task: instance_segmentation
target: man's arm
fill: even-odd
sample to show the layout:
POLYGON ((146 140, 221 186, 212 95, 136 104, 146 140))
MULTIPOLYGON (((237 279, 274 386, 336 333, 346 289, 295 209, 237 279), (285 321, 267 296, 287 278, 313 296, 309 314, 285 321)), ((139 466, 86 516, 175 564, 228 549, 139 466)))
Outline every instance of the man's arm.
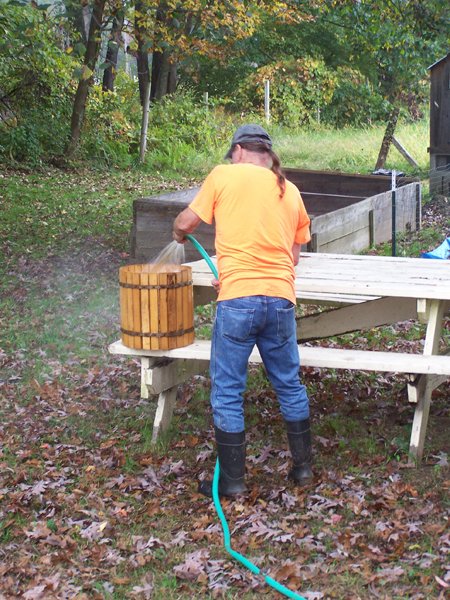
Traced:
POLYGON ((184 243, 186 240, 185 235, 193 232, 198 226, 201 222, 201 220, 194 211, 187 207, 175 218, 173 225, 173 239, 180 243, 184 243))
POLYGON ((301 247, 301 244, 295 243, 294 242, 292 249, 294 264, 295 267, 298 264, 299 260, 299 255, 301 247))

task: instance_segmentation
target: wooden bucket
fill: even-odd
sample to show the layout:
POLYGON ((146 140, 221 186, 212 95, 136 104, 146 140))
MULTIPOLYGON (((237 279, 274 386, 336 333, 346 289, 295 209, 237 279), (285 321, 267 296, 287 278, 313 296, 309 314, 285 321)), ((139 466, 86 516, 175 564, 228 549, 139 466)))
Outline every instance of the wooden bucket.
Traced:
POLYGON ((194 342, 194 320, 192 274, 192 267, 176 265, 166 265, 155 268, 148 264, 146 265, 132 265, 124 266, 119 269, 121 332, 122 343, 131 348, 149 350, 164 350, 182 347, 194 342))

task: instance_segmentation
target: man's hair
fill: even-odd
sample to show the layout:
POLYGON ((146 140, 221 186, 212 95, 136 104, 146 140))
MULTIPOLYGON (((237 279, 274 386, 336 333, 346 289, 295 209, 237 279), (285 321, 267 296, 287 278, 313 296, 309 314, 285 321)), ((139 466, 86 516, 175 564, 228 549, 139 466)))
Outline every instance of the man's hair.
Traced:
POLYGON ((262 154, 266 153, 270 156, 272 163, 271 170, 277 176, 278 185, 280 189, 280 194, 279 196, 281 200, 284 195, 286 187, 286 181, 285 176, 281 168, 281 164, 280 160, 278 156, 269 146, 270 145, 260 142, 243 142, 238 145, 251 152, 262 154))

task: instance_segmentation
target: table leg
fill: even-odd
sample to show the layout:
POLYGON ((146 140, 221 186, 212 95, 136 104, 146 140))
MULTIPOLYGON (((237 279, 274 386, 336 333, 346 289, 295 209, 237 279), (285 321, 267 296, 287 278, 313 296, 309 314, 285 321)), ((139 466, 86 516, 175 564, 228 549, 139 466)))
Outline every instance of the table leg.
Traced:
MULTIPOLYGON (((431 401, 432 390, 447 378, 433 375, 423 375, 418 378, 414 384, 408 384, 408 401, 417 403, 415 411, 410 441, 409 455, 411 464, 417 463, 422 459, 427 426, 431 401)), ((443 318, 446 307, 446 302, 436 300, 432 300, 426 308, 427 318, 428 322, 427 327, 423 355, 430 355, 437 354, 439 349, 439 342, 441 334, 443 318)))
POLYGON ((154 444, 162 433, 167 430, 170 425, 176 401, 178 386, 175 386, 167 390, 161 392, 158 397, 158 402, 154 422, 151 442, 154 444))
MULTIPOLYGON (((156 410, 154 420, 151 443, 155 444, 161 433, 167 430, 170 425, 176 401, 178 385, 173 385, 167 389, 159 390, 156 410)), ((158 360, 150 357, 141 357, 141 398, 148 399, 150 395, 154 395, 153 380, 153 369, 157 368, 158 360)), ((170 365, 170 364, 162 368, 163 373, 170 365)))
POLYGON ((148 374, 151 370, 155 362, 155 359, 148 357, 141 357, 141 390, 140 394, 142 399, 148 399, 150 395, 148 385, 148 374))
POLYGON ((202 373, 208 368, 208 361, 181 359, 170 360, 158 358, 146 357, 141 357, 141 397, 146 400, 152 396, 158 396, 157 404, 152 435, 152 443, 155 443, 162 432, 167 430, 170 425, 176 401, 178 385, 183 383, 192 376, 202 373))

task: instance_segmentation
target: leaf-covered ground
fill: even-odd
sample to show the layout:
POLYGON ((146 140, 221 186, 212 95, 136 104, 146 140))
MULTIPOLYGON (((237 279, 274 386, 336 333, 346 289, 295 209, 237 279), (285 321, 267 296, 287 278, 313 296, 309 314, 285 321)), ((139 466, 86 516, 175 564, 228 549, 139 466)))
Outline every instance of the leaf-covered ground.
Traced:
MULTIPOLYGON (((135 361, 107 355, 107 345, 118 338, 117 268, 127 258, 93 237, 81 246, 43 258, 10 258, 2 288, 0 363, 0 598, 45 599, 222 598, 280 598, 279 594, 229 558, 223 547, 221 530, 212 504, 196 493, 198 479, 212 473, 214 448, 208 400, 209 378, 199 376, 181 389, 172 429, 155 449, 150 442, 155 403, 139 399, 139 366, 135 361)), ((285 434, 274 395, 260 369, 252 369, 247 393, 248 471, 249 496, 239 501, 223 501, 235 549, 249 557, 266 572, 308 600, 334 598, 353 600, 371 598, 421 600, 446 597, 450 585, 448 509, 449 384, 443 385, 434 392, 423 464, 418 469, 407 467, 407 452, 413 409, 407 402, 406 377, 306 369, 302 373, 311 395, 316 481, 307 489, 294 488, 286 479, 289 462, 285 434)), ((375 330, 358 334, 356 344, 382 345, 387 336, 395 349, 395 332, 375 330)), ((414 322, 401 324, 412 351, 420 341, 414 322)))

